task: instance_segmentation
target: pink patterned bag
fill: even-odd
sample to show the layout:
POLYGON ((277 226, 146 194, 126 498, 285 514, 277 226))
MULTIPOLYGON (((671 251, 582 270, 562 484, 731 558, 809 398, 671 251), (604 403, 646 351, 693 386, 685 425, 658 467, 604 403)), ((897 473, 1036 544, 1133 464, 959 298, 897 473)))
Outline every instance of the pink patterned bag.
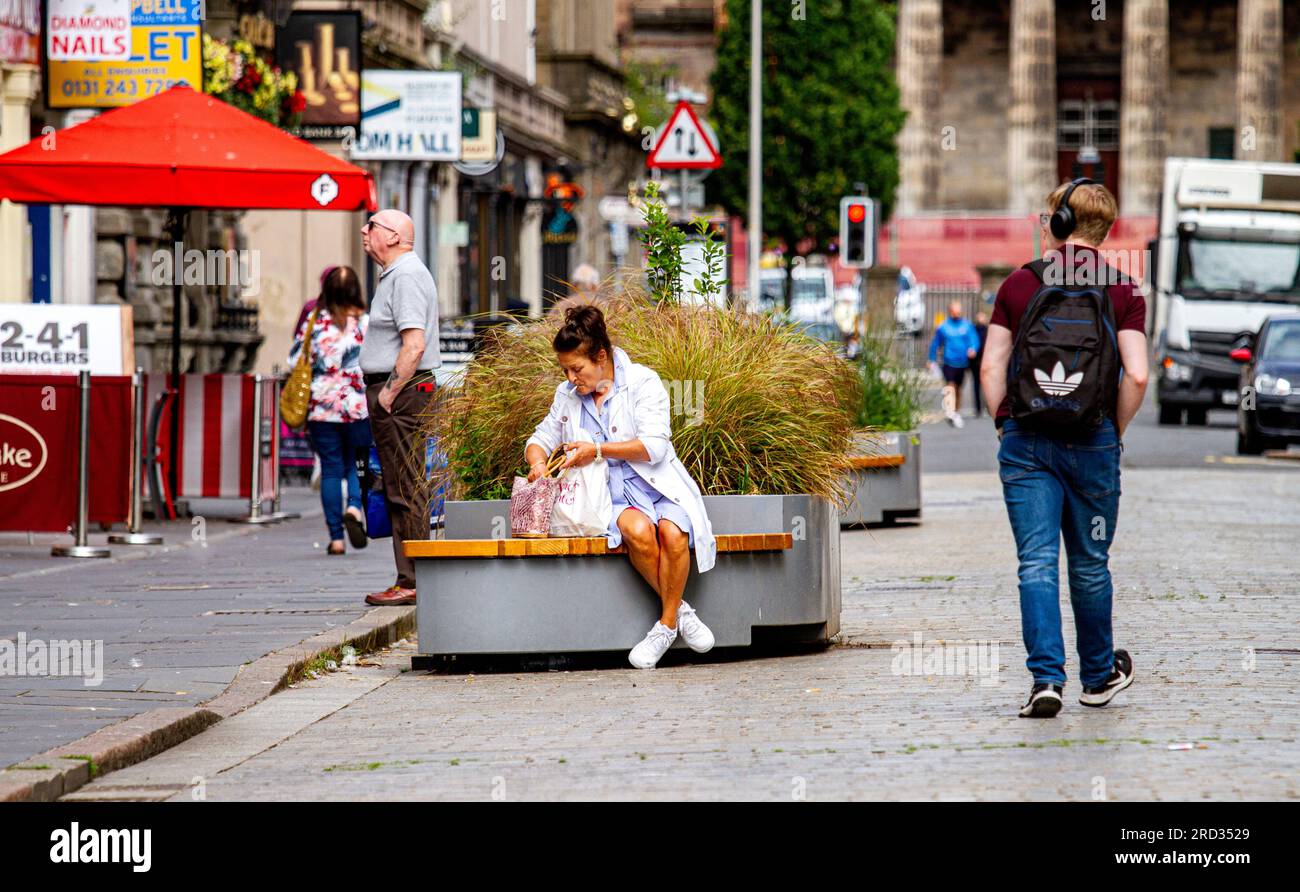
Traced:
POLYGON ((562 450, 557 449, 548 460, 546 474, 530 484, 525 476, 516 476, 513 481, 510 503, 510 514, 511 536, 517 538, 547 538, 549 534, 552 510, 560 490, 561 481, 556 475, 566 457, 562 450))

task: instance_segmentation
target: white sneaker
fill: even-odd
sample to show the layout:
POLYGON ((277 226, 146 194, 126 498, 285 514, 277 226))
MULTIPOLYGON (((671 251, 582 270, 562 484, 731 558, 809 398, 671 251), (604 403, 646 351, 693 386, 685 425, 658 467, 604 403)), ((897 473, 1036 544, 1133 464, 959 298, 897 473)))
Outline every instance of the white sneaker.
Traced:
POLYGON ((679 606, 677 627, 680 634, 687 645, 696 652, 703 653, 712 649, 715 644, 715 637, 711 631, 699 618, 693 608, 683 600, 679 606))
POLYGON ((674 642, 677 636, 677 630, 668 628, 661 623, 657 621, 646 637, 629 652, 629 662, 638 669, 654 669, 658 662, 674 642))
POLYGON ((951 420, 954 427, 960 429, 964 427, 964 420, 961 414, 954 412, 951 420))

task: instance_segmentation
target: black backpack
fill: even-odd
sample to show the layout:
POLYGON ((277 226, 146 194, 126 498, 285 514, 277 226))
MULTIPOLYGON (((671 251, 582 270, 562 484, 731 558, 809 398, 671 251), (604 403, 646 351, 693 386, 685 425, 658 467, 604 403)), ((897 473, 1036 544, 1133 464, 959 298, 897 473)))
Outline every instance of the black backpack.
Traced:
MULTIPOLYGON (((1093 431, 1107 418, 1114 418, 1122 367, 1119 355, 1114 312, 1105 284, 1070 282, 1067 270, 1065 283, 1045 283, 1046 261, 1039 259, 1022 267, 1034 273, 1041 284, 1024 311, 1013 347, 1008 374, 1008 390, 1011 417, 1019 423, 1044 432, 1069 436, 1093 431)), ((1105 265, 1097 263, 1096 273, 1102 282, 1124 281, 1123 275, 1105 265)))

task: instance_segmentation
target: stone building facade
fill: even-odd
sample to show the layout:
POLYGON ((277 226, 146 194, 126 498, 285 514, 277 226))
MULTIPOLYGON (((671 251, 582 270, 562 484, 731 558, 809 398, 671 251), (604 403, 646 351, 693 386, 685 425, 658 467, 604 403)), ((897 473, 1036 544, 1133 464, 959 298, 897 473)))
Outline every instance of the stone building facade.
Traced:
POLYGON ((671 83, 662 86, 684 87, 696 93, 709 94, 709 82, 716 60, 717 31, 725 21, 726 0, 615 0, 616 27, 624 61, 671 67, 671 83))
POLYGON ((901 136, 899 215, 965 209, 1030 214, 1055 184, 1078 174, 1101 179, 1118 195, 1122 215, 1154 216, 1159 198, 1165 156, 1222 157, 1266 161, 1292 160, 1299 145, 1296 123, 1300 116, 1300 2, 1293 0, 997 0, 975 3, 946 0, 899 0, 896 74, 909 119, 901 136))

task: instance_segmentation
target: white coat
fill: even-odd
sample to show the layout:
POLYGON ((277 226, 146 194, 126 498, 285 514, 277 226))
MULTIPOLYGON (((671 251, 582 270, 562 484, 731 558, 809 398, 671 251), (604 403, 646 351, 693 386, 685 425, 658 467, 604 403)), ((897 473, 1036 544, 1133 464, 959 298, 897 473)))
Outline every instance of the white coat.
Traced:
MULTIPOLYGON (((699 487, 678 459, 671 441, 670 405, 668 393, 658 374, 651 368, 632 362, 622 348, 614 347, 617 387, 605 400, 601 410, 610 412, 609 423, 614 442, 639 438, 649 454, 650 461, 627 461, 628 466, 654 488, 685 511, 692 525, 697 569, 700 574, 708 571, 716 561, 716 542, 699 487)), ((576 441, 581 424, 582 403, 575 387, 566 380, 557 386, 551 409, 524 446, 537 444, 549 455, 560 443, 576 441)))

